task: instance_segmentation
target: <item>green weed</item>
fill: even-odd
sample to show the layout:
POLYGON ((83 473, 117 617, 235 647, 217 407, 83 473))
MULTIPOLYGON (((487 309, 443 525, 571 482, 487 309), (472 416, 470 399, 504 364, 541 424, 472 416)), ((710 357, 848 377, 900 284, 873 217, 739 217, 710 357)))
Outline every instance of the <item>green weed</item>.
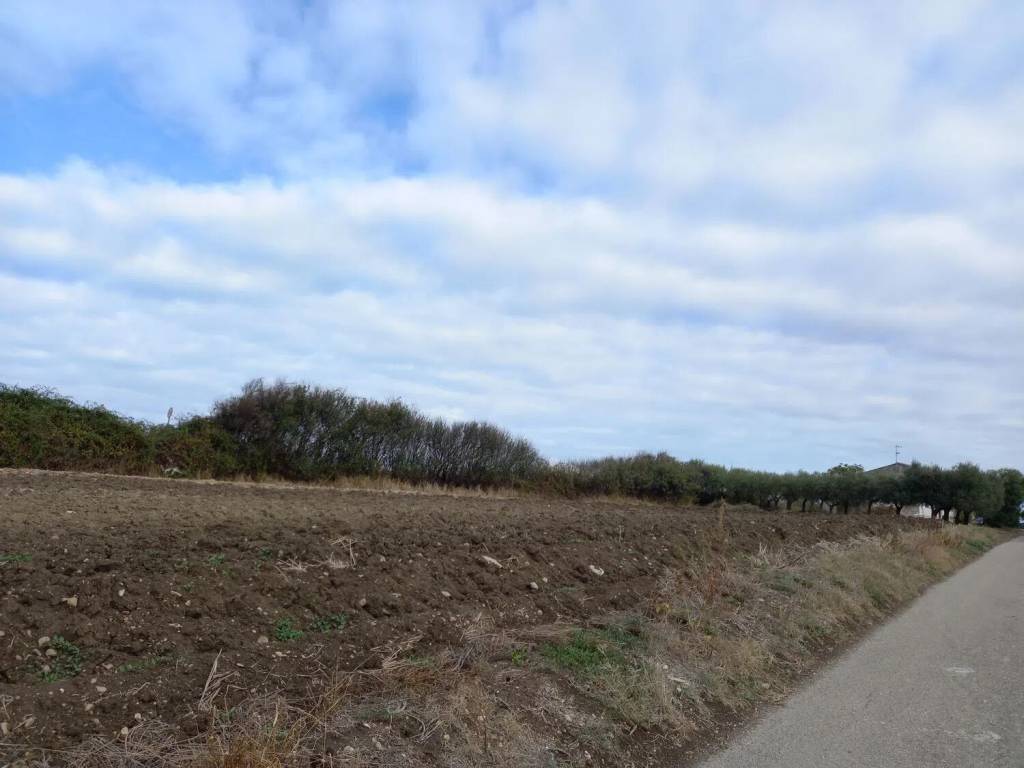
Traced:
POLYGON ((973 554, 980 554, 988 551, 992 546, 991 542, 983 539, 969 538, 965 538, 963 544, 973 554))
POLYGON ((875 606, 880 609, 885 609, 893 603, 893 599, 881 587, 869 580, 864 582, 864 591, 875 606))
POLYGON ((300 639, 306 634, 301 630, 297 628, 293 619, 287 618, 281 618, 276 623, 274 627, 274 637, 281 642, 289 642, 300 639))
POLYGON ((349 615, 343 613, 330 614, 316 619, 313 623, 311 629, 316 632, 324 633, 341 630, 345 628, 349 621, 349 615))
POLYGON ((769 583, 768 586, 776 591, 791 595, 798 592, 799 582, 792 574, 783 571, 775 574, 769 583))
POLYGON ((616 645, 608 643, 599 632, 584 630, 575 631, 570 640, 564 643, 551 643, 541 646, 540 651, 543 657, 558 667, 583 674, 592 674, 606 666, 625 666, 625 657, 616 645))
POLYGON ((0 565, 19 563, 25 563, 30 562, 32 558, 31 555, 24 553, 13 553, 9 554, 4 554, 0 555, 0 565))
POLYGON ((49 683, 77 676, 82 671, 83 661, 83 655, 80 648, 59 635, 53 637, 49 646, 56 651, 57 655, 47 660, 49 671, 40 671, 40 678, 45 682, 49 683))

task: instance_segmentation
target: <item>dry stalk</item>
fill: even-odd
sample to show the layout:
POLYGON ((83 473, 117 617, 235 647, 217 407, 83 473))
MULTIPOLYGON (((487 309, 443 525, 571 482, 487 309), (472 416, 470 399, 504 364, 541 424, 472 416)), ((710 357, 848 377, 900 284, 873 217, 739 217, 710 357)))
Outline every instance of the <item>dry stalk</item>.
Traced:
POLYGON ((210 712, 213 708, 213 702, 219 694, 222 686, 230 678, 237 675, 235 670, 218 672, 218 667, 222 652, 219 651, 212 665, 198 704, 199 711, 204 712, 210 712))

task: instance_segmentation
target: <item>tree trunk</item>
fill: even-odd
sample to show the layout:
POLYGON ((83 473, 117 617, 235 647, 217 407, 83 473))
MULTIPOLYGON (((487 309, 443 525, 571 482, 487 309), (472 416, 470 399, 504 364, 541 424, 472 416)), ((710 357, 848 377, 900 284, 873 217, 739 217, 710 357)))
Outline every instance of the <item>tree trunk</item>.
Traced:
POLYGON ((904 505, 902 504, 894 504, 895 511, 897 516, 901 515, 902 510, 904 505))
POLYGON ((950 510, 951 509, 947 508, 943 510, 942 511, 942 518, 944 522, 949 522, 949 516, 950 510))
POLYGON ((801 511, 802 513, 806 512, 807 500, 808 499, 802 499, 801 507, 801 511))
POLYGON ((867 512, 870 514, 872 512, 873 504, 876 502, 873 500, 869 500, 867 508, 867 512))

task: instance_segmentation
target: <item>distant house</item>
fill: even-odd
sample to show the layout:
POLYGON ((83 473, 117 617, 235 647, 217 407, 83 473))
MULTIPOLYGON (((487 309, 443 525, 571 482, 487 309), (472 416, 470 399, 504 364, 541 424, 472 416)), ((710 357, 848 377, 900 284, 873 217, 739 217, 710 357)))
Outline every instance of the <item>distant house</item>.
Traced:
MULTIPOLYGON (((865 471, 866 475, 879 477, 894 476, 902 476, 911 465, 898 461, 891 464, 865 471)), ((901 515, 909 517, 931 517, 931 507, 923 504, 907 504, 901 511, 901 515)))
POLYGON ((866 471, 864 474, 876 476, 883 476, 902 475, 909 468, 908 464, 901 462, 894 463, 866 471))

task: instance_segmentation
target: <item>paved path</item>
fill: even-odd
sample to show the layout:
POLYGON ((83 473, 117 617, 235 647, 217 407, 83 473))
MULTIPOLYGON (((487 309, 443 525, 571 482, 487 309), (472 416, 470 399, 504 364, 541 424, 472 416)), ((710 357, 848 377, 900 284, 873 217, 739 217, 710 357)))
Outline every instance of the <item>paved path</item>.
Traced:
POLYGON ((1024 767, 1024 537, 1001 545, 927 593, 896 619, 880 628, 781 707, 769 713, 722 752, 701 764, 701 768, 1018 768, 1024 767))

